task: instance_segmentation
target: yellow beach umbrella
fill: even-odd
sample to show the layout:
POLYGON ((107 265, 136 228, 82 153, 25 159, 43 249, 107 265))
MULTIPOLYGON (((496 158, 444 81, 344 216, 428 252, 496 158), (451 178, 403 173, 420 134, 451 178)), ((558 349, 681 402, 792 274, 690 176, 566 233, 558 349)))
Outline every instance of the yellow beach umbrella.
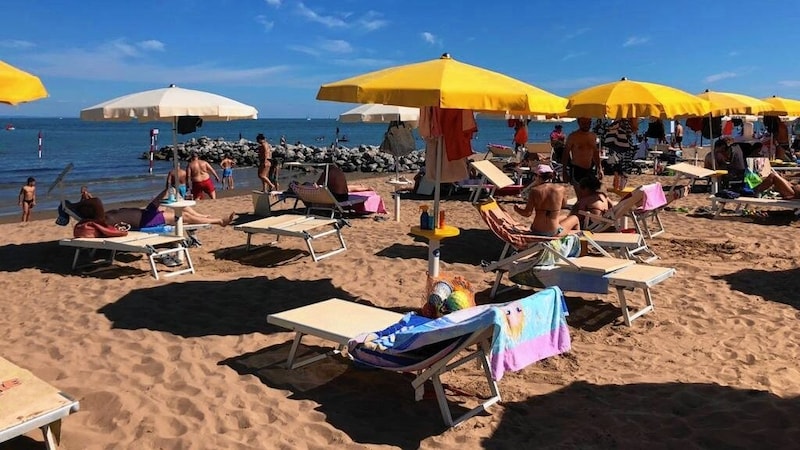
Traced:
POLYGON ((21 70, 0 60, 0 103, 5 103, 13 105, 45 98, 48 94, 40 79, 34 75, 21 70))
POLYGON ((459 62, 444 54, 440 59, 388 68, 321 86, 316 99, 353 103, 378 103, 414 107, 436 106, 441 108, 504 112, 509 111, 522 111, 534 114, 559 114, 566 110, 566 99, 505 75, 478 67, 459 62))
MULTIPOLYGON (((422 108, 436 107, 448 110, 466 110, 504 112, 515 111, 533 114, 559 114, 566 110, 566 99, 505 75, 478 67, 456 61, 445 53, 439 59, 388 68, 320 86, 316 99, 352 103, 375 103, 422 108)), ((441 228, 434 219, 434 229, 419 233, 429 239, 429 254, 428 271, 431 276, 438 276, 440 238, 458 235, 458 229, 451 227, 441 228)), ((439 212, 444 146, 442 136, 435 136, 431 142, 432 157, 435 161, 433 218, 438 219, 439 212)))
POLYGON ((771 104, 756 98, 740 94, 711 91, 707 89, 702 93, 696 96, 709 101, 711 110, 710 114, 715 117, 719 117, 729 115, 756 115, 773 110, 774 108, 771 104))
POLYGON ((800 116, 800 101, 796 100, 773 96, 762 100, 770 104, 773 108, 769 115, 790 116, 800 116))
POLYGON ((574 93, 568 97, 568 117, 605 117, 614 119, 647 117, 670 118, 685 116, 699 116, 709 114, 709 105, 707 101, 684 91, 663 85, 645 82, 634 81, 623 78, 621 80, 588 88, 574 93))

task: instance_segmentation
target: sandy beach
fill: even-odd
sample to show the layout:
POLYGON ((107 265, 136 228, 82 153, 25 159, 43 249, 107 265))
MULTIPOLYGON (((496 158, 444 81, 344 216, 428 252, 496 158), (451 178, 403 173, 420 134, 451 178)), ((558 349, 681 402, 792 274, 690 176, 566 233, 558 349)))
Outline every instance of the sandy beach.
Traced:
MULTIPOLYGON (((567 294, 572 351, 505 376, 499 384, 503 402, 457 428, 445 431, 434 398, 416 402, 406 376, 359 368, 338 357, 292 371, 278 367, 289 350, 293 333, 267 324, 266 315, 336 297, 403 312, 422 306, 428 246, 407 233, 418 221, 418 206, 433 201, 403 198, 401 222, 356 216, 344 230, 348 251, 316 263, 311 260, 301 239, 282 239, 278 245, 245 252, 245 234, 228 227, 199 232, 203 247, 191 249, 197 273, 156 281, 149 274, 145 257, 123 254, 112 268, 76 273, 71 272, 72 249, 59 247, 58 240, 72 235, 72 227, 57 227, 51 218, 0 225, 0 288, 6 293, 0 323, 1 355, 81 401, 80 411, 64 420, 62 449, 473 448, 796 448, 800 439, 800 294, 800 244, 793 212, 777 210, 762 217, 725 217, 714 220, 693 211, 708 204, 707 194, 696 193, 674 204, 690 212, 668 211, 661 213, 667 232, 649 242, 661 259, 655 264, 677 268, 677 276, 653 288, 655 310, 627 327, 622 323, 616 295, 567 294)), ((443 241, 442 270, 467 277, 476 289, 478 303, 487 303, 493 275, 482 271, 480 262, 498 257, 503 244, 490 233, 464 195, 443 199, 448 223, 461 228, 461 236, 443 241)), ((489 393, 475 364, 467 364, 443 379, 454 390, 451 402, 466 402, 489 393)), ((249 194, 200 202, 198 210, 215 215, 253 212, 249 194)), ((41 433, 33 432, 0 445, 0 449, 43 449, 41 433)), ((377 188, 391 212, 390 187, 385 176, 364 181, 377 188)), ((522 298, 526 291, 512 290, 497 301, 522 298)), ((653 176, 634 176, 631 185, 652 181, 653 176)), ((254 237, 255 244, 267 244, 268 236, 254 237)), ((326 343, 309 338, 312 350, 326 343)), ((513 197, 502 200, 509 211, 513 197)), ((673 178, 658 177, 667 185, 673 178)))

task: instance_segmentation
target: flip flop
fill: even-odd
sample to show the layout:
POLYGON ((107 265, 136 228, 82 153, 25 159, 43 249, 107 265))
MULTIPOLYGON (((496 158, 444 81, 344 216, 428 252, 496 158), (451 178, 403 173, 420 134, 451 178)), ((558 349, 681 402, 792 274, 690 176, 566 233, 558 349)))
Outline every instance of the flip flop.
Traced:
POLYGON ((0 395, 5 391, 6 391, 21 384, 20 380, 16 378, 12 379, 10 379, 3 381, 0 384, 0 395))

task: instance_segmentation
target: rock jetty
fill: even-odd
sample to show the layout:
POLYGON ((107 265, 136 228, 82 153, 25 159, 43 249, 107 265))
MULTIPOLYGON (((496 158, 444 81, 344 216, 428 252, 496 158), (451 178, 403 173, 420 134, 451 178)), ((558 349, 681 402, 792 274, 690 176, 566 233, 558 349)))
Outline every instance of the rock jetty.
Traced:
MULTIPOLYGON (((356 147, 348 147, 340 146, 336 148, 301 145, 273 146, 273 158, 283 162, 298 162, 305 163, 324 162, 331 159, 346 172, 393 172, 395 168, 395 157, 392 153, 382 152, 378 146, 362 144, 356 147)), ((213 139, 205 137, 191 139, 184 143, 177 144, 178 157, 182 160, 188 160, 191 153, 198 152, 201 158, 211 163, 217 163, 227 154, 234 159, 239 167, 257 165, 258 159, 257 143, 244 139, 231 142, 221 138, 213 139)), ((424 165, 425 157, 424 151, 419 150, 398 158, 399 172, 415 172, 424 165)), ((154 154, 154 160, 172 160, 172 145, 159 148, 154 154)), ((149 158, 149 151, 142 155, 143 160, 149 158)))

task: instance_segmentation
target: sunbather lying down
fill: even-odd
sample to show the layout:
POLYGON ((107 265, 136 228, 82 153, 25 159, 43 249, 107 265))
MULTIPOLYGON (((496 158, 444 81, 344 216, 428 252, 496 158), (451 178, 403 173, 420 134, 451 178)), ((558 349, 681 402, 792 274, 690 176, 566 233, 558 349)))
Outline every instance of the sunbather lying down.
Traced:
POLYGON ((782 198, 787 200, 800 198, 800 186, 794 185, 774 171, 769 174, 769 175, 762 179, 761 183, 754 188, 754 191, 758 193, 762 193, 771 188, 773 188, 779 193, 782 198))
MULTIPOLYGON (((132 230, 138 230, 142 228, 155 227, 163 225, 176 225, 176 214, 167 206, 160 203, 166 197, 166 189, 160 192, 145 208, 122 208, 105 211, 101 200, 95 197, 82 199, 76 203, 65 201, 64 206, 83 219, 90 219, 99 221, 112 225, 122 223, 130 224, 132 230)), ((228 217, 218 217, 202 214, 190 207, 185 207, 181 213, 185 224, 210 224, 226 226, 235 219, 235 213, 231 213, 228 217)))

